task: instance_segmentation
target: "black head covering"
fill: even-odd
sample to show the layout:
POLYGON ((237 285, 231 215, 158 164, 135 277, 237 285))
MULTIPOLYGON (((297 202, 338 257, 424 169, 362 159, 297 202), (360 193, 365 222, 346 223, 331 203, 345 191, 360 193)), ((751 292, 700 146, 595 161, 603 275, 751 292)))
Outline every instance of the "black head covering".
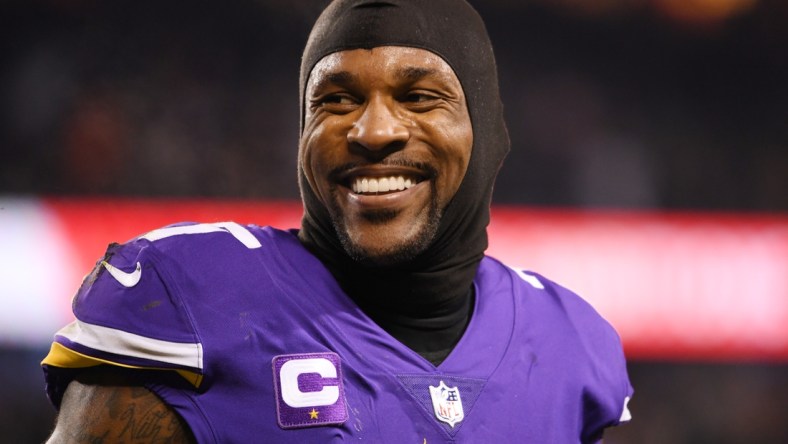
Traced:
POLYGON ((457 296, 466 296, 487 246, 486 228, 489 222, 489 209, 494 179, 509 148, 509 140, 504 122, 493 50, 483 22, 474 9, 463 0, 336 0, 325 9, 313 27, 303 55, 300 74, 301 121, 303 128, 305 90, 311 70, 323 57, 337 51, 384 46, 401 46, 419 48, 433 52, 446 61, 458 77, 464 91, 473 129, 473 146, 467 172, 457 192, 446 208, 433 242, 412 261, 392 267, 359 269, 361 265, 350 258, 343 248, 333 226, 327 209, 318 199, 306 179, 299 160, 299 183, 305 209, 300 236, 303 243, 325 263, 348 294, 369 312, 398 310, 412 316, 426 316, 440 312, 457 296))

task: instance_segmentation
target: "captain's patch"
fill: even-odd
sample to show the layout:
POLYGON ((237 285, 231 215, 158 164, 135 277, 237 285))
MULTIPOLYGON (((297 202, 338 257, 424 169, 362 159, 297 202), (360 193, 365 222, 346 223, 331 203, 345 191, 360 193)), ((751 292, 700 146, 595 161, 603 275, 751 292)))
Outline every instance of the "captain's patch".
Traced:
POLYGON ((285 429, 337 424, 343 423, 348 419, 339 356, 334 353, 327 352, 323 353, 294 354, 275 356, 272 362, 275 392, 277 399, 277 416, 279 426, 285 429))

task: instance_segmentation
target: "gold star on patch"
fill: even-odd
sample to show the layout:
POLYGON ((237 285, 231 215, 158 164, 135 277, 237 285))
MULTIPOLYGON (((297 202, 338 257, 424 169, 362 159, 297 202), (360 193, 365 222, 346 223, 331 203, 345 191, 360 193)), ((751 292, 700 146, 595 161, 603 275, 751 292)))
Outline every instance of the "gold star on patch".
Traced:
POLYGON ((318 419, 319 412, 317 411, 313 408, 309 413, 310 417, 310 419, 318 419))

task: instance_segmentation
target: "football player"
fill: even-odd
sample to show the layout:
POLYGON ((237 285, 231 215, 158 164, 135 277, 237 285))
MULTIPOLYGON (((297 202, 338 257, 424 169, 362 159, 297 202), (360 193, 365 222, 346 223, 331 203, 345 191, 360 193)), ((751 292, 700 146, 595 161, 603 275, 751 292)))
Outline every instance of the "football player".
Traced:
POLYGON ((60 412, 51 442, 250 442, 497 443, 583 443, 600 441, 604 430, 630 418, 626 404, 632 393, 617 332, 581 298, 537 273, 513 269, 485 255, 493 180, 509 148, 492 48, 481 18, 464 0, 339 0, 330 4, 315 24, 303 55, 300 77, 301 127, 298 176, 305 211, 300 230, 284 230, 231 223, 179 224, 154 230, 122 245, 112 245, 82 285, 74 301, 75 321, 58 332, 44 364, 49 396, 60 412))

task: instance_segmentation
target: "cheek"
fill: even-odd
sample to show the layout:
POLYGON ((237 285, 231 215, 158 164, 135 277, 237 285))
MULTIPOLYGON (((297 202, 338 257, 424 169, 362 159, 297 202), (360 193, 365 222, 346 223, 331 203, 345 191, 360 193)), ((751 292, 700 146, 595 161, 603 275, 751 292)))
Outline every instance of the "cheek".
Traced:
POLYGON ((312 191, 320 197, 320 192, 316 178, 321 176, 320 167, 321 163, 320 159, 319 134, 314 131, 306 132, 305 130, 300 142, 299 153, 299 158, 300 166, 312 191))
POLYGON ((328 196, 330 185, 327 178, 330 171, 338 164, 336 159, 343 145, 337 135, 337 131, 331 131, 325 122, 317 122, 306 127, 300 143, 300 163, 309 184, 313 191, 317 194, 319 199, 325 203, 328 196))
POLYGON ((456 145, 458 152, 458 159, 461 164, 462 173, 461 175, 463 178, 468 167, 472 153, 473 141, 473 133, 469 122, 467 127, 463 130, 458 138, 456 145))
POLYGON ((440 182, 442 196, 444 203, 447 203, 455 193, 464 179, 469 164, 473 143, 473 136, 469 125, 455 125, 444 131, 444 142, 442 155, 444 162, 444 173, 440 182))

